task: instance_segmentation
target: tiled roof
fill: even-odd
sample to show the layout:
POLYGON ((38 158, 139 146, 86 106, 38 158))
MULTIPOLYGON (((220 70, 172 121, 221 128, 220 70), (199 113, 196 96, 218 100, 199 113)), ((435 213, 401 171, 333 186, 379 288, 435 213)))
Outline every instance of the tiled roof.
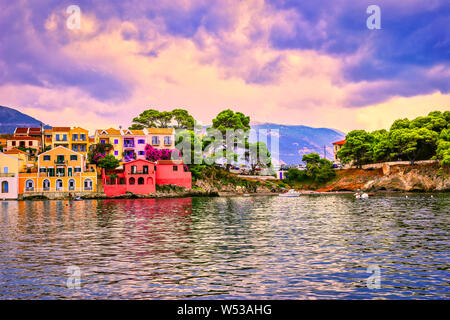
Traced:
POLYGON ((331 144, 335 145, 342 145, 346 143, 346 140, 345 139, 340 141, 334 142, 331 144))
POLYGON ((14 133, 17 134, 27 134, 28 132, 28 128, 26 127, 18 127, 16 128, 14 133))
POLYGON ((110 129, 99 129, 97 130, 99 135, 121 135, 121 134, 120 130, 112 128, 108 128, 110 129), (102 133, 102 131, 106 131, 108 133, 104 134, 102 133))
POLYGON ((30 154, 26 152, 18 149, 16 148, 14 148, 7 151, 2 152, 5 154, 28 154, 26 155, 30 154))
POLYGON ((142 130, 129 130, 131 131, 133 135, 145 135, 144 131, 142 130))
POLYGON ((6 139, 8 140, 35 140, 39 141, 40 139, 35 137, 21 136, 18 136, 10 138, 6 139))
POLYGON ((157 164, 167 165, 171 164, 174 165, 178 165, 183 164, 183 161, 181 160, 159 160, 158 159, 157 164))
POLYGON ((174 129, 172 128, 147 128, 149 134, 174 134, 174 129))
POLYGON ((52 130, 54 132, 68 132, 70 131, 70 127, 53 127, 52 130))

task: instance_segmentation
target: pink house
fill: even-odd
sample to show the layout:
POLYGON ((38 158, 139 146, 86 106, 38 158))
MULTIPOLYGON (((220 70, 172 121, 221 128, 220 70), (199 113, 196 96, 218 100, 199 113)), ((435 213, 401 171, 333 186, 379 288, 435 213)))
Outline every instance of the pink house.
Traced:
POLYGON ((115 170, 107 173, 103 169, 102 177, 104 192, 107 196, 113 196, 122 195, 131 192, 135 194, 147 195, 156 191, 156 184, 169 184, 176 185, 191 189, 191 173, 185 171, 182 161, 160 160, 156 163, 141 159, 137 159, 123 164, 124 168, 122 171, 115 170))
POLYGON ((191 172, 185 171, 184 166, 182 160, 158 160, 156 167, 156 184, 161 185, 166 185, 168 184, 180 186, 190 189, 192 188, 192 183, 191 172))

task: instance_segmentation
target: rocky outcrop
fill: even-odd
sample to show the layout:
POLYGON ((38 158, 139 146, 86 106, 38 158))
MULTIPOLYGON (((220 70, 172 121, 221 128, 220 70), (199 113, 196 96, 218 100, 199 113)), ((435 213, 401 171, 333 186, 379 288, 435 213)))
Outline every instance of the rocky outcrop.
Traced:
POLYGON ((388 190, 389 191, 450 191, 449 169, 441 168, 438 163, 432 163, 428 164, 420 164, 413 166, 408 165, 390 166, 383 166, 383 176, 367 182, 362 189, 366 191, 388 190))

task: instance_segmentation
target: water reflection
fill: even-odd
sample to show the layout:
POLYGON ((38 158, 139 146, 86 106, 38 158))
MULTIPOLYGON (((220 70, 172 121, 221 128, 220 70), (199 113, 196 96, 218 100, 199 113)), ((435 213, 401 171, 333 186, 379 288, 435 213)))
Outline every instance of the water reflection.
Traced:
POLYGON ((448 215, 449 195, 414 194, 406 198, 400 194, 357 200, 347 195, 311 196, 296 198, 256 197, 112 200, 68 201, 0 202, 0 298, 44 299, 65 298, 134 298, 157 299, 190 298, 282 299, 351 298, 377 299, 390 298, 448 298, 450 277, 448 272, 449 258, 448 215), (381 271, 381 289, 369 290, 366 285, 368 264, 380 265, 381 271), (78 290, 66 288, 67 266, 80 266, 82 287, 78 290))

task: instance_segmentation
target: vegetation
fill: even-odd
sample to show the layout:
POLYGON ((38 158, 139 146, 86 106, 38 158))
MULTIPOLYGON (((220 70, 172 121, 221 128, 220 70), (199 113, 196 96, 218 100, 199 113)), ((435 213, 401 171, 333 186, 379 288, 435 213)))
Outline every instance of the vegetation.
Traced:
POLYGON ((117 168, 120 164, 119 160, 118 160, 112 155, 107 155, 103 157, 98 161, 98 166, 107 170, 111 170, 117 168))
POLYGON ((418 117, 411 121, 405 118, 394 121, 389 131, 384 130, 380 130, 369 133, 363 130, 354 130, 347 134, 346 139, 346 143, 337 155, 343 163, 355 162, 360 168, 364 164, 379 162, 401 160, 409 160, 412 166, 417 160, 440 159, 443 165, 450 165, 450 111, 441 112, 439 111, 434 111, 429 113, 426 117, 418 117))
MULTIPOLYGON (((240 112, 234 112, 230 109, 226 109, 218 114, 212 122, 212 128, 208 129, 208 133, 204 140, 204 146, 213 156, 213 160, 220 159, 225 159, 227 171, 230 171, 231 163, 238 160, 238 154, 234 153, 236 145, 240 142, 241 148, 245 149, 248 145, 248 139, 247 134, 250 127, 250 117, 246 116, 240 112), (230 132, 231 129, 233 133, 233 137, 227 137, 227 132, 230 132), (216 136, 220 132, 221 137, 216 136), (221 139, 221 143, 218 143, 219 138, 221 139), (237 136, 238 133, 241 137, 237 136)), ((248 151, 244 150, 244 154, 248 151)))
POLYGON ((112 145, 108 143, 100 143, 96 144, 92 144, 90 147, 90 151, 88 153, 88 159, 89 163, 92 163, 98 165, 100 159, 104 157, 112 150, 113 150, 113 145, 112 145))
POLYGON ((193 129, 195 122, 194 118, 189 114, 187 110, 181 109, 175 109, 171 111, 160 111, 153 109, 148 109, 143 112, 137 117, 133 118, 133 124, 128 128, 131 130, 135 129, 154 128, 168 128, 169 126, 175 128, 189 129, 193 129))
POLYGON ((256 167, 266 168, 271 166, 271 156, 267 146, 265 142, 259 142, 253 143, 249 143, 247 147, 248 151, 245 154, 245 160, 247 160, 250 166, 251 170, 251 174, 255 174, 256 167))
POLYGON ((322 184, 327 182, 334 178, 336 175, 335 171, 333 170, 333 166, 332 162, 324 158, 320 158, 319 154, 315 153, 311 153, 303 156, 302 161, 306 163, 306 170, 301 170, 294 168, 288 169, 287 175, 286 182, 292 185, 298 182, 305 183, 311 183, 322 184))

